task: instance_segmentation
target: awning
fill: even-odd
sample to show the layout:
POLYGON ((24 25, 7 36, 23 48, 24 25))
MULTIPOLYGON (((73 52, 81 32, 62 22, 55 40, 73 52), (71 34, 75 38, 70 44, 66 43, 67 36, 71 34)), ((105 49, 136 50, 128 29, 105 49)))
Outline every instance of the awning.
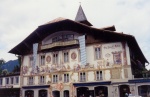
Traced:
POLYGON ((24 86, 21 88, 26 89, 30 89, 43 88, 49 88, 51 86, 49 85, 43 85, 41 86, 24 86))
POLYGON ((81 83, 74 83, 72 84, 76 87, 89 86, 104 85, 110 85, 111 83, 111 81, 106 81, 104 82, 93 82, 81 83))
POLYGON ((149 82, 150 84, 150 79, 137 79, 135 80, 128 80, 129 83, 144 83, 149 82))

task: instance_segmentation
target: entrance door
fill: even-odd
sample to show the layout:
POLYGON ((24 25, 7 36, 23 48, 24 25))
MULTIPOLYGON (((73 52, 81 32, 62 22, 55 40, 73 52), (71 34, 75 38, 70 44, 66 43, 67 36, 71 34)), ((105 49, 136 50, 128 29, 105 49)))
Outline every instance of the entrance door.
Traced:
POLYGON ((25 91, 25 97, 34 97, 34 91, 32 90, 29 90, 25 91))
POLYGON ((77 97, 89 97, 89 89, 86 87, 81 87, 77 88, 77 97))
POLYGON ((100 96, 104 97, 108 97, 108 88, 105 86, 99 86, 94 88, 95 93, 95 97, 102 97, 100 96))
POLYGON ((128 93, 129 95, 130 90, 129 85, 120 85, 119 88, 120 93, 120 97, 126 97, 125 94, 128 93))
POLYGON ((47 97, 47 90, 39 90, 39 97, 47 97))
POLYGON ((58 91, 54 91, 52 92, 53 96, 54 97, 60 97, 60 92, 58 91))

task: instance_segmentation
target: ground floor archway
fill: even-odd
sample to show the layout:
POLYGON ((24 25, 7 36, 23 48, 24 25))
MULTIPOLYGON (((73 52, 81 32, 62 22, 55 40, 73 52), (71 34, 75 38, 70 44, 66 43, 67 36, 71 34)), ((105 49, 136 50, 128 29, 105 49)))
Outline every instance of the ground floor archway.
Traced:
POLYGON ((80 87, 78 88, 77 89, 77 97, 84 97, 82 96, 86 97, 89 97, 89 91, 88 87, 80 87))
POLYGON ((95 97, 98 97, 96 96, 101 97, 108 97, 108 88, 105 86, 98 86, 94 88, 95 93, 95 97))
POLYGON ((120 85, 119 87, 120 97, 127 97, 126 94, 129 94, 130 90, 129 85, 120 85))
POLYGON ((34 91, 32 90, 26 90, 25 93, 25 97, 34 97, 34 91))
POLYGON ((39 97, 47 97, 47 90, 39 90, 39 97))
POLYGON ((69 90, 64 90, 63 96, 64 95, 63 97, 69 97, 69 90))
POLYGON ((56 90, 54 91, 52 91, 52 93, 53 97, 60 97, 60 92, 56 90))
POLYGON ((142 96, 143 97, 150 97, 150 85, 140 85, 142 86, 138 86, 138 95, 142 96))

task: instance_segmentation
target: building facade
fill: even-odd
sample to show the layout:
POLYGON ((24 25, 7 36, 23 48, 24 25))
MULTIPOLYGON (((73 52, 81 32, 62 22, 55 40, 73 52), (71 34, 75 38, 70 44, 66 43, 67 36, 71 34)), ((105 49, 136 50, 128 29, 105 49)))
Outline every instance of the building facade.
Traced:
POLYGON ((14 68, 19 66, 19 64, 17 60, 12 60, 14 61, 9 61, 5 63, 4 62, 0 68, 1 70, 2 68, 2 72, 0 74, 0 97, 20 97, 20 69, 18 68, 14 68))
POLYGON ((15 47, 8 52, 22 56, 21 57, 22 64, 20 77, 21 89, 21 97, 79 97, 83 96, 88 97, 124 97, 126 93, 130 92, 134 95, 149 95, 150 85, 150 79, 141 79, 142 75, 137 71, 142 71, 145 66, 145 63, 149 63, 148 62, 141 51, 135 39, 132 35, 129 35, 117 32, 114 26, 112 26, 101 28, 94 28, 90 22, 87 19, 83 11, 81 6, 80 6, 76 16, 75 21, 68 19, 58 18, 40 26, 34 31, 23 41, 15 47), (79 37, 83 36, 80 41, 79 37), (146 86, 147 90, 143 91, 146 86))

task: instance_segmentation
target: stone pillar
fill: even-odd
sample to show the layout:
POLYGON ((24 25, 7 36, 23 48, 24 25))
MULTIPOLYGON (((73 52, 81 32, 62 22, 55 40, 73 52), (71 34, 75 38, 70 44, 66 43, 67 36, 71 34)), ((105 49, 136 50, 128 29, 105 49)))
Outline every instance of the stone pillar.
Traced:
POLYGON ((113 85, 113 97, 119 97, 119 90, 118 85, 113 85))
POLYGON ((130 86, 130 91, 132 95, 136 95, 135 89, 136 91, 135 86, 136 85, 132 84, 130 86))

